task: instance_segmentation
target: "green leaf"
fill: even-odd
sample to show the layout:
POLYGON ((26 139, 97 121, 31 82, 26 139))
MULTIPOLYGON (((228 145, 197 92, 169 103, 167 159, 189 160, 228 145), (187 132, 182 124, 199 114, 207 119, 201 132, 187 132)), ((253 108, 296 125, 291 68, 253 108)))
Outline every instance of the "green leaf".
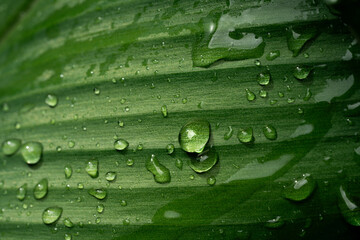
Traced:
MULTIPOLYGON (((123 0, 36 0, 32 1, 1 1, 0 6, 0 142, 0 239, 275 239, 355 239, 358 235, 360 166, 359 161, 360 91, 359 44, 351 32, 358 32, 349 14, 343 18, 353 29, 348 29, 338 15, 334 15, 322 1, 294 0, 255 1, 123 0), (196 127, 200 137, 192 149, 184 149, 178 135, 185 124, 200 118, 207 124, 196 127), (196 173, 189 151, 202 155, 211 146, 219 157, 205 166, 206 172, 196 173), (311 174, 311 184, 301 185, 300 191, 292 192, 298 202, 284 198, 284 186, 292 187, 302 174, 311 174), (34 188, 42 179, 46 179, 47 193, 37 200, 34 196, 34 188), (29 143, 41 143, 41 151, 32 152, 28 162, 24 146, 29 143), (289 45, 288 33, 293 30, 296 34, 289 45), (8 141, 15 139, 18 144, 9 146, 8 141)), ((340 4, 353 4, 356 10, 357 3, 344 1, 340 4)))

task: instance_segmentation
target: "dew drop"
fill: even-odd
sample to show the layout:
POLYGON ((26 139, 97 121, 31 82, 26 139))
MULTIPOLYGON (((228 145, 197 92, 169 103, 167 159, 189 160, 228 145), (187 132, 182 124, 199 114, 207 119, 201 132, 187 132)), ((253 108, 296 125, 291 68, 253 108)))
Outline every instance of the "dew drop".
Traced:
POLYGON ((274 50, 276 51, 271 51, 266 55, 266 59, 269 61, 272 61, 280 56, 280 51, 278 50, 274 50))
POLYGON ((266 125, 263 129, 263 133, 266 138, 270 140, 276 140, 277 138, 277 132, 275 128, 271 125, 266 125))
POLYGON ((254 101, 256 99, 256 95, 251 91, 247 88, 245 90, 247 99, 249 102, 254 101))
POLYGON ((41 143, 37 142, 27 142, 21 146, 20 151, 21 154, 24 160, 27 164, 32 165, 38 163, 41 158, 42 154, 43 147, 41 143))
POLYGON ((166 147, 167 153, 170 155, 174 152, 175 148, 176 147, 172 144, 168 144, 166 147))
POLYGON ((168 116, 168 112, 167 107, 168 106, 164 105, 161 107, 161 111, 164 118, 167 118, 168 116))
POLYGON ((116 172, 109 171, 111 172, 107 172, 105 176, 106 180, 110 182, 114 181, 116 178, 116 172))
POLYGON ((9 156, 15 154, 17 152, 21 145, 21 140, 17 139, 8 139, 3 142, 2 147, 3 154, 9 156))
POLYGON ((209 139, 210 135, 210 125, 208 121, 200 119, 196 119, 198 120, 194 120, 190 121, 183 126, 180 131, 179 136, 179 141, 182 149, 187 152, 191 153, 196 152, 194 153, 198 153, 202 152, 209 139))
POLYGON ((228 130, 224 135, 224 140, 228 140, 232 137, 233 133, 233 130, 231 125, 230 127, 229 125, 228 130))
POLYGON ((307 199, 314 191, 316 186, 316 182, 312 177, 310 174, 306 173, 307 174, 303 174, 303 176, 299 178, 294 180, 290 185, 284 188, 283 193, 284 198, 294 201, 301 201, 307 199))
POLYGON ((92 159, 94 160, 89 160, 86 164, 85 170, 88 174, 90 177, 94 178, 98 177, 98 168, 99 163, 97 159, 92 159))
POLYGON ((114 148, 119 151, 122 151, 126 149, 129 145, 129 143, 124 139, 119 139, 115 141, 114 144, 114 148))
POLYGON ((21 201, 25 199, 27 191, 27 184, 24 184, 18 188, 16 198, 17 196, 17 199, 21 201))
POLYGON ((154 154, 152 154, 151 157, 146 160, 145 165, 147 170, 151 172, 154 176, 155 181, 159 183, 167 183, 171 181, 171 177, 169 169, 160 163, 154 154))
POLYGON ((88 192, 90 195, 100 200, 103 200, 107 195, 107 191, 102 189, 97 189, 91 188, 93 189, 89 189, 88 192))
POLYGON ((42 215, 42 219, 45 224, 51 224, 57 221, 60 217, 62 213, 63 209, 60 207, 59 207, 53 206, 55 207, 50 207, 44 210, 44 211, 42 215))
POLYGON ((310 74, 313 68, 308 66, 302 65, 304 66, 296 66, 293 73, 294 77, 299 80, 303 80, 307 78, 310 74))
POLYGON ((100 205, 97 205, 96 209, 98 213, 103 213, 104 212, 104 208, 105 208, 103 204, 98 204, 100 205))
POLYGON ((253 141, 253 129, 250 127, 245 128, 239 129, 237 136, 238 140, 242 143, 249 143, 253 141))
POLYGON ((47 195, 48 191, 48 180, 44 178, 45 179, 40 180, 35 186, 33 192, 35 199, 39 199, 38 200, 43 198, 47 195))
POLYGON ((270 82, 271 76, 269 71, 267 71, 259 73, 258 77, 257 78, 257 82, 262 86, 267 86, 270 82))
POLYGON ((353 200, 347 190, 341 185, 339 189, 339 196, 338 205, 343 216, 348 223, 353 226, 360 226, 360 213, 359 202, 355 202, 355 196, 353 200))
POLYGON ((198 156, 194 157, 191 157, 189 163, 190 168, 192 168, 195 172, 199 173, 203 173, 209 171, 218 161, 218 154, 215 150, 214 148, 210 148, 205 150, 201 153, 196 155, 198 156))
POLYGON ((70 228, 74 227, 74 223, 70 220, 71 219, 67 217, 67 218, 64 219, 63 222, 66 227, 70 228))
POLYGON ((216 178, 212 176, 210 177, 208 177, 207 180, 208 185, 212 186, 215 185, 216 181, 216 178))
POLYGON ((54 107, 58 104, 58 100, 57 96, 56 96, 52 94, 48 94, 45 100, 45 102, 48 106, 53 107, 54 107))
POLYGON ((65 178, 68 179, 72 176, 72 171, 73 173, 72 167, 70 165, 66 165, 64 168, 65 178))
POLYGON ((176 159, 175 161, 175 165, 178 169, 182 170, 183 165, 183 161, 180 159, 176 159))

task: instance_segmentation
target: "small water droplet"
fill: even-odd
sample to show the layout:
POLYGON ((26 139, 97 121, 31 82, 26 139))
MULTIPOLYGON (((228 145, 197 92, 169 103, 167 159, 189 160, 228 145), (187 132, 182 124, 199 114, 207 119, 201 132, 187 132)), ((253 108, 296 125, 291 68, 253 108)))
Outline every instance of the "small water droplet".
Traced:
POLYGON ((233 131, 232 126, 228 126, 228 133, 227 131, 224 135, 224 140, 228 140, 232 137, 233 133, 233 131))
POLYGON ((168 106, 164 105, 161 107, 161 111, 164 118, 168 117, 168 112, 167 107, 168 106))
POLYGON ((256 99, 256 95, 251 91, 247 88, 245 89, 247 100, 250 101, 254 101, 256 99))
POLYGON ((98 204, 100 205, 97 205, 96 209, 98 213, 103 213, 104 212, 104 208, 105 208, 103 204, 98 204))
POLYGON ((74 148, 75 144, 75 142, 73 141, 69 141, 68 144, 69 149, 70 148, 74 148))
POLYGON ((70 228, 74 227, 74 225, 72 221, 71 222, 70 217, 69 219, 68 217, 64 219, 63 222, 66 227, 70 228))
POLYGON ((208 185, 212 186, 215 185, 216 181, 216 178, 213 176, 211 176, 207 178, 207 181, 208 185))
POLYGON ((45 224, 51 224, 57 221, 60 217, 62 213, 63 209, 60 207, 59 207, 53 206, 55 207, 50 207, 44 210, 44 211, 42 215, 42 219, 45 224))
POLYGON ((252 127, 249 127, 245 128, 239 129, 237 136, 238 140, 242 143, 248 143, 252 142, 254 138, 253 137, 253 131, 252 127))
POLYGON ((309 88, 307 88, 305 96, 303 99, 305 101, 307 101, 311 98, 312 94, 312 93, 309 88))
POLYGON ((99 95, 100 93, 100 89, 99 89, 95 87, 93 90, 95 95, 99 95))
POLYGON ((339 196, 338 205, 343 216, 348 223, 353 226, 360 226, 360 212, 359 203, 354 201, 356 198, 352 199, 349 193, 342 184, 339 189, 339 196))
POLYGON ((266 125, 263 129, 263 133, 266 138, 270 140, 276 140, 277 138, 277 132, 275 128, 271 125, 266 125))
POLYGON ((303 80, 307 78, 310 74, 313 69, 312 67, 303 65, 304 66, 296 66, 293 73, 294 77, 299 80, 303 80))
POLYGON ((99 163, 97 159, 92 159, 94 160, 89 160, 86 164, 86 165, 85 169, 89 176, 92 176, 90 177, 94 178, 98 177, 98 167, 99 163))
POLYGON ((35 199, 39 199, 38 200, 43 198, 47 195, 48 191, 48 180, 44 178, 45 179, 40 180, 35 186, 33 192, 35 199))
POLYGON ((72 235, 68 233, 65 233, 64 236, 64 240, 72 240, 72 235))
POLYGON ((43 148, 42 144, 38 142, 27 142, 21 146, 20 151, 21 154, 23 158, 26 163, 32 165, 38 163, 41 158, 42 154, 43 148))
POLYGON ((120 205, 124 207, 125 206, 127 206, 127 204, 126 200, 121 200, 120 203, 120 205))
POLYGON ((126 149, 129 145, 129 143, 124 139, 119 139, 115 141, 114 144, 114 148, 119 151, 122 151, 126 149))
POLYGON ((259 92, 260 97, 262 98, 266 98, 268 96, 268 92, 265 90, 261 89, 259 92))
POLYGON ((300 26, 295 28, 293 27, 289 29, 287 36, 287 43, 289 50, 293 52, 294 57, 298 56, 301 51, 306 43, 309 42, 316 37, 317 33, 317 29, 315 27, 308 25, 305 26, 307 27, 300 26))
POLYGON ((2 145, 2 150, 3 154, 9 156, 15 154, 17 152, 21 145, 21 140, 17 139, 7 139, 9 140, 5 140, 2 145))
POLYGON ((109 171, 111 172, 107 172, 105 177, 107 181, 111 182, 115 180, 116 178, 116 172, 109 171))
POLYGON ((58 100, 57 96, 56 96, 52 94, 48 94, 45 100, 45 102, 48 106, 53 107, 54 107, 58 104, 58 100))
POLYGON ((180 159, 175 159, 175 165, 178 169, 182 170, 183 165, 183 161, 180 159))
POLYGON ((102 189, 97 189, 91 188, 93 189, 89 189, 88 192, 90 195, 100 200, 104 199, 107 195, 107 191, 102 189))
POLYGON ((154 176, 155 181, 159 183, 167 183, 171 181, 171 177, 169 169, 160 163, 154 154, 152 154, 151 157, 146 160, 145 165, 147 170, 151 172, 154 176))
POLYGON ((66 165, 64 168, 65 177, 68 179, 72 176, 72 171, 73 171, 71 166, 70 165, 66 165))
POLYGON ((27 191, 27 184, 24 184, 18 188, 16 197, 21 201, 25 199, 27 191))
POLYGON ((285 223, 282 217, 280 216, 276 216, 276 217, 267 221, 266 220, 265 227, 273 229, 276 229, 282 227, 285 223))
POLYGON ((257 78, 257 82, 262 86, 266 86, 270 83, 271 77, 270 72, 268 71, 263 72, 259 73, 258 77, 257 78))
POLYGON ((272 61, 280 56, 280 51, 278 50, 273 50, 275 51, 271 51, 266 55, 266 59, 269 61, 272 61))

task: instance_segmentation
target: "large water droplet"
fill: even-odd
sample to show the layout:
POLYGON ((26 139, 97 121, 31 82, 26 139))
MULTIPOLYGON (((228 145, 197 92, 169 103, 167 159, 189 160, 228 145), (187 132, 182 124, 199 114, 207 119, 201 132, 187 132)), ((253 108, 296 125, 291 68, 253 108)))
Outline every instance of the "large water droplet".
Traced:
POLYGON ((351 196, 349 195, 347 190, 341 185, 339 189, 340 193, 338 204, 338 205, 340 209, 341 213, 347 222, 353 226, 360 226, 360 213, 359 202, 355 202, 354 200, 360 200, 355 198, 351 200, 351 196))
POLYGON ((57 221, 60 217, 62 213, 63 209, 60 207, 59 207, 53 206, 55 207, 50 207, 44 210, 44 211, 42 215, 42 219, 45 224, 51 224, 57 221))
POLYGON ((309 25, 303 26, 305 27, 290 28, 287 35, 287 42, 289 50, 293 52, 294 57, 298 56, 301 51, 305 45, 307 43, 311 40, 315 38, 317 34, 317 30, 316 28, 309 25))
POLYGON ((283 196, 287 199, 294 201, 301 201, 306 199, 312 194, 315 189, 316 185, 316 181, 314 180, 310 174, 306 173, 300 178, 296 179, 288 186, 283 190, 283 196))
POLYGON ((41 199, 45 197, 47 195, 48 191, 48 181, 47 179, 43 179, 37 183, 34 188, 33 192, 35 199, 41 199))
POLYGON ((45 100, 45 102, 48 106, 53 107, 54 107, 58 104, 58 100, 57 96, 56 96, 52 94, 48 94, 45 100))
POLYGON ((154 176, 155 181, 159 183, 167 183, 171 181, 171 177, 169 169, 160 163, 154 154, 152 154, 150 158, 147 159, 145 165, 147 170, 151 172, 154 176))
POLYGON ((239 131, 237 135, 238 140, 242 143, 249 143, 253 141, 253 129, 250 127, 246 127, 248 128, 240 129, 239 130, 239 131))
POLYGON ((206 172, 208 171, 217 163, 218 159, 218 153, 212 148, 210 148, 203 151, 203 152, 199 154, 195 157, 191 157, 189 163, 189 165, 195 172, 200 173, 206 172))
POLYGON ((232 61, 259 57, 263 55, 265 44, 262 37, 258 37, 254 33, 250 33, 235 29, 237 21, 236 17, 232 14, 227 13, 222 15, 220 12, 211 12, 209 15, 201 19, 198 24, 199 30, 198 28, 199 33, 196 37, 195 43, 193 47, 192 55, 193 65, 200 67, 206 67, 221 59, 232 61))
POLYGON ((89 176, 92 176, 90 177, 94 178, 98 177, 98 167, 99 163, 97 159, 92 159, 94 160, 89 160, 86 164, 86 165, 85 169, 89 176))
POLYGON ((208 121, 200 119, 196 119, 198 120, 194 120, 190 121, 183 126, 180 131, 179 136, 179 140, 181 147, 184 151, 192 153, 194 152, 198 153, 202 152, 209 139, 210 135, 210 125, 208 121))
POLYGON ((16 195, 19 200, 21 201, 25 199, 27 191, 27 184, 23 184, 23 185, 19 187, 17 191, 17 195, 16 195))
POLYGON ((20 152, 24 160, 27 164, 34 164, 38 163, 41 158, 43 147, 41 143, 37 142, 28 142, 24 144, 23 144, 20 149, 20 152))
POLYGON ((107 191, 102 189, 92 189, 94 188, 90 189, 89 188, 88 192, 90 195, 100 200, 104 199, 107 195, 107 191))
POLYGON ((119 151, 125 150, 129 145, 129 144, 126 140, 122 139, 119 139, 115 141, 114 144, 114 148, 119 151))
POLYGON ((266 125, 263 129, 263 133, 266 138, 270 140, 276 140, 277 138, 277 132, 275 128, 271 125, 266 125))
POLYGON ((4 154, 5 155, 9 156, 15 154, 17 152, 21 145, 21 140, 17 139, 9 139, 5 141, 4 141, 2 145, 2 150, 4 154))

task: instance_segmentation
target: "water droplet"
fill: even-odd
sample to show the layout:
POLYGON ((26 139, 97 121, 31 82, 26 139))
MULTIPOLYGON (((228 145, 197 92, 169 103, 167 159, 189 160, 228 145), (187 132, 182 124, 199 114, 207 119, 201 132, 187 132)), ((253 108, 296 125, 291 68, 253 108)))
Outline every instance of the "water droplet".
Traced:
POLYGON ((266 220, 265 227, 269 228, 274 229, 282 227, 285 223, 281 216, 276 216, 276 217, 267 221, 266 220))
POLYGON ((208 185, 212 186, 215 185, 216 181, 216 178, 212 176, 211 176, 207 178, 207 181, 208 185))
POLYGON ((247 100, 250 101, 254 101, 256 99, 256 95, 251 91, 247 88, 245 89, 247 100))
POLYGON ((155 181, 159 183, 167 183, 171 181, 170 170, 160 163, 154 154, 152 154, 151 157, 146 160, 145 165, 147 170, 151 172, 154 176, 155 181))
POLYGON ((317 33, 317 29, 316 28, 309 25, 305 25, 307 26, 302 26, 298 27, 295 29, 294 27, 289 29, 287 36, 287 43, 289 50, 293 52, 294 57, 298 56, 301 51, 306 43, 309 42, 316 37, 317 33))
POLYGON ((308 66, 302 65, 304 66, 296 66, 293 73, 294 77, 298 79, 299 80, 303 80, 307 78, 310 74, 313 69, 313 68, 308 66))
POLYGON ((73 141, 69 141, 68 144, 69 149, 70 148, 74 148, 75 144, 75 142, 73 141))
POLYGON ((63 222, 66 227, 70 228, 74 227, 74 225, 72 221, 71 222, 70 217, 69 219, 68 217, 64 219, 63 222))
POLYGON ((65 176, 68 180, 72 175, 72 171, 73 171, 71 166, 69 165, 65 166, 64 169, 65 176))
POLYGON ((229 21, 232 22, 236 21, 235 17, 228 13, 221 14, 223 13, 213 11, 205 17, 200 20, 198 24, 198 28, 199 34, 197 34, 195 43, 193 48, 192 55, 193 65, 199 67, 206 67, 221 59, 228 60, 239 60, 259 57, 263 55, 265 44, 262 37, 258 37, 254 33, 250 33, 234 30, 234 27, 231 23, 229 26, 229 21))
POLYGON ((127 206, 127 204, 126 200, 121 200, 120 203, 120 205, 124 207, 125 206, 127 206))
POLYGON ((55 207, 50 207, 44 210, 44 211, 42 215, 42 219, 45 224, 51 224, 57 221, 60 217, 62 213, 63 209, 60 207, 59 207, 53 206, 55 207))
POLYGON ((233 130, 231 126, 228 127, 228 133, 227 131, 224 135, 224 140, 228 140, 232 137, 233 133, 233 130))
POLYGON ((134 160, 132 159, 127 159, 126 163, 128 167, 129 166, 133 166, 134 162, 134 160))
POLYGON ((260 97, 265 98, 268 96, 268 92, 267 91, 262 89, 262 90, 259 91, 259 93, 260 97))
POLYGON ((18 130, 21 128, 21 124, 17 122, 15 125, 15 129, 18 130))
POLYGON ((307 101, 311 98, 312 94, 312 93, 309 88, 307 88, 305 96, 303 99, 305 101, 307 101))
POLYGON ((110 182, 115 180, 116 178, 116 172, 107 172, 105 177, 107 181, 109 181, 110 182))
POLYGON ((280 56, 280 51, 278 50, 274 50, 276 51, 271 51, 266 55, 266 59, 269 61, 272 61, 280 56))
POLYGON ((253 141, 253 129, 250 127, 246 127, 248 128, 239 129, 237 136, 238 140, 242 143, 249 143, 253 141))
POLYGON ((126 140, 122 139, 119 139, 115 141, 114 144, 114 148, 119 151, 125 150, 129 145, 129 144, 126 140))
POLYGON ((64 240, 72 240, 72 235, 68 233, 65 233, 64 238, 64 240))
POLYGON ((35 185, 33 192, 35 199, 41 199, 45 197, 47 195, 48 191, 48 180, 44 178, 35 185))
POLYGON ((37 142, 28 142, 24 144, 23 144, 20 149, 20 152, 24 160, 27 164, 34 164, 38 163, 41 158, 43 147, 41 143, 37 142))
POLYGON ((306 173, 307 174, 303 174, 303 176, 299 178, 294 180, 290 185, 285 188, 284 187, 283 194, 284 198, 294 201, 301 201, 306 199, 312 194, 315 189, 316 185, 316 181, 314 180, 310 174, 306 173))
POLYGON ((78 183, 77 186, 78 189, 84 189, 84 185, 82 183, 78 183))
POLYGON ((86 165, 85 169, 89 176, 92 176, 90 177, 94 178, 98 177, 98 168, 99 163, 97 159, 92 159, 94 160, 89 160, 86 164, 86 165))
POLYGON ((88 192, 90 195, 100 200, 104 199, 107 195, 107 191, 102 189, 97 189, 91 188, 93 189, 89 189, 88 192))
POLYGON ((123 225, 130 225, 130 219, 127 218, 123 220, 123 225))
POLYGON ((2 145, 2 150, 3 154, 9 156, 15 154, 17 152, 21 145, 21 140, 17 139, 9 139, 5 141, 4 141, 2 145))
POLYGON ((263 129, 263 133, 266 138, 270 140, 276 140, 277 138, 277 132, 275 128, 271 125, 266 125, 263 129))
POLYGON ((24 184, 18 188, 16 197, 21 201, 25 199, 27 191, 27 184, 24 184))
POLYGON ((161 107, 161 111, 164 118, 168 117, 168 112, 167 107, 168 106, 164 105, 161 107))
POLYGON ((218 153, 212 148, 210 148, 205 150, 201 153, 196 155, 198 156, 194 157, 191 157, 189 163, 189 165, 195 172, 200 173, 206 172, 208 171, 217 163, 218 159, 218 153))
POLYGON ((5 102, 2 106, 2 110, 5 112, 8 112, 10 109, 9 105, 6 103, 5 102))
POLYGON ((175 161, 175 165, 178 169, 182 170, 183 165, 183 161, 180 159, 176 159, 175 161))
POLYGON ((176 147, 172 144, 168 144, 166 147, 167 153, 170 155, 174 152, 175 148, 176 147))
POLYGON ((105 208, 103 204, 98 204, 100 205, 97 205, 96 209, 98 213, 103 213, 104 212, 104 208, 105 208))
POLYGON ((254 61, 255 66, 259 66, 257 67, 261 66, 261 61, 257 59, 255 60, 254 61))
POLYGON ((339 189, 340 194, 338 203, 341 213, 345 219, 350 225, 355 226, 360 226, 360 211, 359 204, 353 200, 355 200, 355 196, 352 200, 351 197, 346 189, 341 185, 339 189))
POLYGON ((283 92, 278 92, 278 96, 281 98, 283 98, 285 96, 283 92))
POLYGON ((93 89, 95 95, 99 95, 100 93, 100 89, 96 88, 93 89))
POLYGON ((198 120, 192 120, 187 123, 181 128, 179 136, 179 140, 181 147, 184 151, 192 153, 193 152, 198 153, 202 152, 209 139, 210 135, 210 125, 208 121, 200 119, 196 119, 198 120))
POLYGON ((262 86, 267 86, 270 82, 271 76, 269 71, 267 71, 263 72, 259 73, 259 74, 257 78, 258 83, 262 86))
POLYGON ((56 96, 52 94, 48 94, 45 100, 45 102, 48 106, 53 107, 55 107, 57 105, 58 101, 58 100, 57 96, 56 96))

